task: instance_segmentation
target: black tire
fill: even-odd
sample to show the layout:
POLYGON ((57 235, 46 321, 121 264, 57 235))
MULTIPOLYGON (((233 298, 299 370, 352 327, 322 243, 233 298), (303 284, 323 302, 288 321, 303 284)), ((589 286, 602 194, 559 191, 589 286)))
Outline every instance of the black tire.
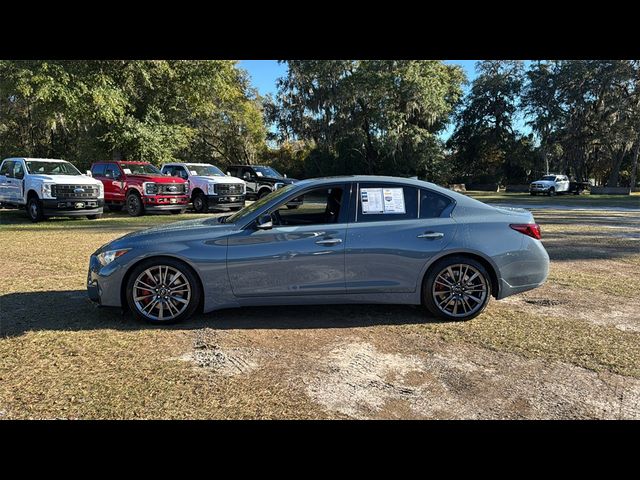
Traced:
POLYGON ((192 199, 193 208, 196 213, 207 213, 209 209, 208 201, 206 197, 202 192, 198 192, 192 199))
POLYGON ((265 188, 261 190, 260 190, 258 194, 257 198, 260 199, 267 195, 271 193, 271 192, 269 189, 265 188))
POLYGON ((102 216, 102 214, 96 214, 94 215, 87 215, 87 219, 92 220, 100 219, 102 216))
MULTIPOLYGON (((430 268, 423 282, 422 293, 423 303, 434 316, 451 321, 465 321, 473 319, 482 313, 490 300, 492 287, 491 278, 486 269, 479 261, 463 256, 452 256, 438 261, 430 268), (483 295, 474 293, 479 297, 477 302, 470 300, 471 295, 467 296, 462 293, 464 300, 460 300, 460 304, 455 298, 444 304, 444 308, 439 307, 435 297, 441 294, 444 298, 441 303, 446 301, 449 287, 439 281, 441 274, 447 275, 448 266, 456 276, 462 271, 463 279, 470 280, 469 272, 477 273, 476 285, 483 284, 484 290, 483 295), (452 308, 458 313, 455 304, 462 305, 464 301, 469 307, 473 301, 473 309, 469 308, 469 313, 455 314, 445 309, 454 301, 452 308), (442 289, 442 293, 436 293, 438 289, 442 289)), ((459 308, 467 309, 463 305, 459 308)))
MULTIPOLYGON (((135 317, 140 320, 156 325, 161 324, 165 325, 177 323, 185 320, 193 315, 197 309, 202 296, 200 285, 195 273, 184 263, 175 259, 164 257, 157 257, 148 259, 138 264, 128 275, 128 280, 126 286, 125 294, 128 306, 135 317), (139 276, 149 268, 159 267, 157 266, 168 266, 180 272, 188 282, 191 290, 191 294, 186 307, 180 314, 172 318, 162 320, 151 318, 140 311, 134 300, 133 293, 134 289, 134 285, 139 276)), ((153 306, 150 311, 154 310, 153 306)))
POLYGON ((126 200, 127 213, 133 217, 141 216, 144 212, 144 206, 141 198, 138 193, 131 192, 133 193, 128 194, 126 200))
POLYGON ((298 209, 299 207, 299 205, 286 205, 288 209, 298 209))
POLYGON ((123 206, 121 205, 108 205, 109 212, 110 211, 114 212, 118 212, 122 211, 123 206))
POLYGON ((555 196, 555 189, 556 188, 552 187, 548 190, 548 196, 555 196))
POLYGON ((27 213, 32 222, 36 223, 41 221, 45 219, 44 214, 42 203, 35 195, 29 198, 27 205, 27 213))

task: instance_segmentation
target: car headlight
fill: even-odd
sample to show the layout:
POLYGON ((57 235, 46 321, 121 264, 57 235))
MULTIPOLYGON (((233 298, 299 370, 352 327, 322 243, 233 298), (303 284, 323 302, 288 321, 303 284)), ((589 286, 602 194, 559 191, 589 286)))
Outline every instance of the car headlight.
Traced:
POLYGON ((208 183, 207 186, 207 193, 210 195, 216 195, 216 184, 212 183, 208 183))
POLYGON ((117 258, 123 255, 130 250, 130 247, 125 249, 111 250, 103 252, 97 255, 97 259, 102 266, 106 266, 112 262, 117 258))
POLYGON ((54 184, 50 183, 43 183, 41 188, 41 192, 42 198, 50 198, 48 199, 55 198, 55 197, 52 192, 54 184))
POLYGON ((144 190, 145 194, 152 195, 157 194, 158 192, 158 187, 156 183, 152 182, 144 182, 144 190))
POLYGON ((104 197, 104 186, 101 182, 98 186, 98 197, 99 199, 103 199, 104 197))

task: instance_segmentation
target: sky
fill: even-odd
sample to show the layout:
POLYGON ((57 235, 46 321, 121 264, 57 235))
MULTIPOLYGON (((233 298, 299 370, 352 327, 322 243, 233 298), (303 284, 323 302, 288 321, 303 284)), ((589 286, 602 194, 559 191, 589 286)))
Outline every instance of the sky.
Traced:
MULTIPOLYGON (((287 70, 286 63, 279 64, 276 60, 241 60, 239 63, 241 68, 247 70, 251 77, 253 85, 258 89, 259 93, 263 96, 270 93, 275 95, 276 91, 276 79, 285 75, 287 70)), ((459 65, 463 68, 467 75, 467 79, 471 82, 476 76, 475 65, 478 60, 445 60, 445 64, 452 64, 459 65)), ((454 125, 450 124, 448 128, 442 132, 441 137, 444 140, 448 139, 453 132, 454 125)), ((522 130, 527 130, 524 126, 522 119, 516 119, 516 127, 522 130)), ((465 87, 465 94, 468 90, 469 86, 465 87)), ((526 67, 529 62, 525 62, 526 67)))

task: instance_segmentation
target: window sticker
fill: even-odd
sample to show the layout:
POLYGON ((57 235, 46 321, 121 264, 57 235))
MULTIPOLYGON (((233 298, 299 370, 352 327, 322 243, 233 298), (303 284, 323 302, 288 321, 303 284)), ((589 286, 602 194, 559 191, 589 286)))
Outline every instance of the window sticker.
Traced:
POLYGON ((197 176, 197 172, 196 170, 192 170, 190 171, 191 175, 197 176))
POLYGON ((360 190, 361 198, 361 209, 363 214, 402 214, 406 213, 403 188, 363 188, 360 190))
POLYGON ((263 176, 262 172, 258 171, 255 172, 258 177, 262 177, 263 176))
POLYGON ((123 172, 128 175, 131 175, 132 173, 130 169, 128 168, 123 168, 123 172))

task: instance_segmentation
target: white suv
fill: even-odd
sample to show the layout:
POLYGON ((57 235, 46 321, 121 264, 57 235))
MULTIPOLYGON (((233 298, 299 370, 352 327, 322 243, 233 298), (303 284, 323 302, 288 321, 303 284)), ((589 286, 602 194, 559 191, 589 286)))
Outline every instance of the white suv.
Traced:
POLYGON ((531 195, 536 195, 539 193, 546 194, 550 196, 557 194, 569 192, 570 182, 567 176, 556 174, 550 174, 542 177, 541 179, 531 183, 529 190, 531 195))
POLYGON ((31 220, 37 222, 49 216, 65 216, 69 217, 84 216, 90 219, 99 218, 103 212, 104 200, 104 190, 102 182, 81 173, 77 168, 67 161, 56 159, 18 158, 9 158, 2 161, 0 168, 0 202, 4 204, 25 207, 31 220))
POLYGON ((223 207, 237 210, 245 206, 246 183, 242 180, 226 175, 218 168, 213 165, 204 163, 168 163, 163 165, 161 169, 162 173, 182 178, 187 180, 191 200, 194 210, 198 213, 205 213, 211 208, 218 208, 223 207))

